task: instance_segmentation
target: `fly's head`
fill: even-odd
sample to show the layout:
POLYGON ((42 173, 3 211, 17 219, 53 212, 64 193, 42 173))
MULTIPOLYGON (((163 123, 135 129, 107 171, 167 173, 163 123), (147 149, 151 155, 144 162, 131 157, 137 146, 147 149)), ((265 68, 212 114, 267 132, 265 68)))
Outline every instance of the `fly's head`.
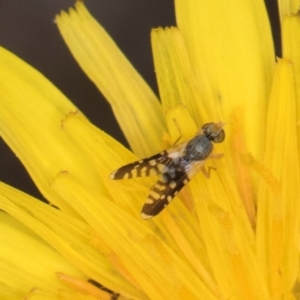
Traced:
POLYGON ((217 123, 207 123, 202 126, 202 130, 204 135, 210 140, 215 143, 220 143, 224 141, 225 137, 225 132, 223 129, 223 128, 225 124, 221 122, 217 123))

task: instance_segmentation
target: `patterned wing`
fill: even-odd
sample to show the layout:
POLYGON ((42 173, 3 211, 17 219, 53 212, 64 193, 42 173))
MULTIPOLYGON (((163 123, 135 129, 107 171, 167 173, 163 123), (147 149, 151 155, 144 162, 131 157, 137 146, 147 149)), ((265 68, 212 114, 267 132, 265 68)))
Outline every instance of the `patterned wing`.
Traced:
POLYGON ((168 172, 162 174, 161 178, 151 188, 148 196, 142 209, 141 216, 144 219, 149 219, 155 216, 163 210, 173 199, 177 194, 192 178, 204 165, 204 161, 199 161, 188 163, 183 161, 179 162, 175 160, 167 167, 166 171, 168 172))
POLYGON ((167 150, 160 153, 145 159, 134 162, 127 165, 123 166, 112 173, 111 172, 110 178, 115 180, 120 179, 126 179, 138 177, 143 177, 156 175, 162 173, 166 166, 172 162, 172 158, 169 156, 167 150))
POLYGON ((123 166, 110 174, 110 178, 115 180, 122 179, 128 179, 132 178, 141 177, 151 176, 159 174, 164 173, 167 166, 172 163, 174 159, 178 159, 182 154, 182 152, 187 144, 187 142, 183 142, 167 150, 163 151, 148 158, 143 159, 123 166))

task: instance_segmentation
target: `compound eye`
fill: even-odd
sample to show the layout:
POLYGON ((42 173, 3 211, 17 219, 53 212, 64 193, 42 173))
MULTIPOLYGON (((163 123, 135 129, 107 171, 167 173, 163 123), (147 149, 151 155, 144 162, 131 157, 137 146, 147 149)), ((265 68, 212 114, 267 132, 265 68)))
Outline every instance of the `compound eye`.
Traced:
POLYGON ((222 126, 225 124, 219 123, 207 123, 202 126, 202 128, 203 132, 207 138, 214 142, 215 143, 220 143, 224 141, 225 137, 225 132, 222 128, 222 126))
POLYGON ((225 131, 222 129, 221 129, 218 134, 214 137, 212 141, 215 143, 220 143, 224 141, 225 137, 225 131))

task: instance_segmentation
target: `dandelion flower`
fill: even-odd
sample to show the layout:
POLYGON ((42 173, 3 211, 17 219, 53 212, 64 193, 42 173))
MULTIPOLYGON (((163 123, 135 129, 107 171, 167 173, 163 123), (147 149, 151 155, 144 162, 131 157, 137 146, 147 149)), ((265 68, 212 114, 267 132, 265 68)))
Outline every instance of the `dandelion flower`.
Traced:
POLYGON ((269 23, 263 2, 211 2, 176 0, 177 27, 154 29, 151 34, 153 53, 161 103, 104 30, 92 17, 82 2, 77 2, 75 8, 56 16, 57 25, 70 51, 84 71, 109 101, 131 147, 132 153, 93 125, 70 101, 36 70, 5 49, 0 48, 0 135, 22 162, 49 205, 0 182, 1 235, 0 268, 1 299, 184 299, 296 299, 299 295, 299 265, 298 256, 299 234, 299 145, 299 80, 300 70, 299 43, 300 23, 296 8, 279 2, 282 30, 283 58, 275 59, 269 23), (156 180, 151 178, 117 181, 109 180, 109 174, 115 169, 134 160, 152 155, 171 145, 180 137, 185 140, 191 139, 204 123, 225 122, 226 141, 216 147, 215 152, 224 154, 223 159, 207 161, 206 165, 217 168, 208 179, 199 173, 158 216, 147 221, 141 220, 139 212, 150 186, 156 180))

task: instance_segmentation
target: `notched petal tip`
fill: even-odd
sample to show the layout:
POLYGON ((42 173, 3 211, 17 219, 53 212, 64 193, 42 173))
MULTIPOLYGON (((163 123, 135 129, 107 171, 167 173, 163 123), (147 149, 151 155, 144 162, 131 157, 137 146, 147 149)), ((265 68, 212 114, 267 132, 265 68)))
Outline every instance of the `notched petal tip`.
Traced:
POLYGON ((62 36, 73 55, 86 74, 94 83, 112 106, 117 119, 132 149, 140 156, 148 156, 161 150, 161 144, 160 137, 165 127, 161 105, 153 92, 130 63, 101 25, 97 23, 91 14, 87 10, 82 2, 76 2, 75 9, 69 11, 69 14, 62 14, 57 17, 57 24, 62 36))
POLYGON ((77 109, 72 111, 71 111, 65 115, 65 116, 61 121, 61 129, 64 129, 66 125, 70 118, 78 116, 82 116, 83 118, 83 114, 77 109))
POLYGON ((62 170, 60 171, 53 177, 52 178, 49 182, 49 186, 52 187, 54 184, 55 186, 56 181, 63 176, 68 176, 69 174, 70 173, 66 170, 62 170))

